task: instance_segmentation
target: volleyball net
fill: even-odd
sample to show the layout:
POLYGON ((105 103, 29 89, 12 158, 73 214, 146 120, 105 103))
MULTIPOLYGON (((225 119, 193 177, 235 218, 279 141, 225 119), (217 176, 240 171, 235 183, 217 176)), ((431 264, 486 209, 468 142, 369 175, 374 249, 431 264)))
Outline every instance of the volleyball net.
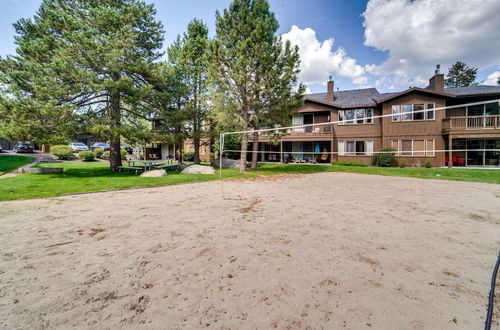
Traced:
POLYGON ((297 113, 293 118, 291 126, 242 131, 226 132, 220 134, 219 163, 222 178, 222 160, 225 156, 238 159, 242 151, 238 144, 246 134, 248 144, 247 154, 250 160, 254 153, 258 154, 257 161, 261 163, 291 163, 319 165, 331 164, 335 158, 339 161, 345 159, 366 161, 366 157, 372 157, 378 154, 393 154, 398 157, 412 157, 407 160, 434 159, 438 154, 445 153, 445 163, 452 162, 458 165, 483 165, 500 166, 500 99, 490 100, 435 108, 433 103, 405 105, 393 105, 389 114, 374 115, 373 109, 339 109, 339 120, 331 120, 331 111, 325 110, 321 115, 297 113), (387 125, 403 123, 409 124, 411 128, 406 132, 391 130, 391 136, 382 136, 382 128, 378 137, 375 128, 368 128, 386 118, 387 125), (453 145, 444 142, 443 136, 452 136, 454 132, 459 134, 454 139, 453 145), (451 111, 450 116, 437 116, 438 112, 451 111), (252 150, 255 139, 259 143, 257 151, 252 150), (389 145, 379 145, 382 140, 390 141, 389 145), (389 151, 382 147, 393 147, 389 151), (313 122, 304 124, 305 119, 313 122), (423 122, 431 125, 420 126, 423 122), (482 156, 482 164, 479 164, 482 156))

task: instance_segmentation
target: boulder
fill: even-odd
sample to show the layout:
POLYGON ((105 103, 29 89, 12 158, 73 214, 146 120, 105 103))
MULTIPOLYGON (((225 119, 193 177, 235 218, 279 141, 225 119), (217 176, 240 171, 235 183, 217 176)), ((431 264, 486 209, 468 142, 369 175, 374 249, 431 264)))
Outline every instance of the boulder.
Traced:
POLYGON ((193 165, 189 166, 183 170, 182 170, 181 174, 211 174, 211 175, 215 174, 215 170, 213 167, 209 166, 196 165, 193 165))
MULTIPOLYGON (((222 168, 239 168, 240 164, 240 160, 236 160, 222 157, 222 168)), ((218 168, 220 165, 220 158, 216 158, 211 161, 212 166, 218 168)), ((248 168, 248 163, 247 166, 248 168)))
POLYGON ((165 170, 161 169, 154 169, 156 170, 146 171, 144 172, 139 176, 144 177, 163 177, 167 175, 167 173, 165 170))

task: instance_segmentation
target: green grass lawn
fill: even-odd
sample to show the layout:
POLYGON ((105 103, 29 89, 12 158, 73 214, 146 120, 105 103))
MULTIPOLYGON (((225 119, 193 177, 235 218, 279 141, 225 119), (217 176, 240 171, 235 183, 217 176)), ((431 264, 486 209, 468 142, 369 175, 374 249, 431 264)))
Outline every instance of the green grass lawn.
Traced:
POLYGON ((0 155, 0 175, 2 175, 15 169, 21 167, 34 161, 35 157, 26 156, 10 155, 0 155))
MULTIPOLYGON (((142 178, 132 173, 117 173, 109 171, 109 162, 84 162, 72 161, 68 162, 46 164, 42 164, 38 166, 55 167, 61 167, 65 169, 63 173, 55 174, 24 174, 0 180, 0 200, 10 200, 31 198, 64 195, 64 194, 124 189, 128 188, 160 186, 175 184, 219 180, 218 172, 214 175, 183 175, 176 171, 169 171, 168 176, 160 178, 142 178)), ((262 175, 299 174, 322 172, 343 172, 380 175, 446 180, 469 181, 495 183, 500 184, 500 170, 477 169, 403 168, 388 168, 340 166, 302 165, 260 164, 258 170, 240 174, 238 169, 223 169, 223 179, 249 178, 262 175)))

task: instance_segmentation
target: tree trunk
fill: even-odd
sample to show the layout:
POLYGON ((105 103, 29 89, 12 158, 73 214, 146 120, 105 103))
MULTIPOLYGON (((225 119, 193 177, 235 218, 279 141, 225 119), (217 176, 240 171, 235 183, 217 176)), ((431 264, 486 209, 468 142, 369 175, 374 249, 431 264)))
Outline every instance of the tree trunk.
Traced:
MULTIPOLYGON (((248 144, 248 135, 245 133, 243 133, 241 144, 240 163, 240 169, 239 167, 240 172, 245 172, 246 170, 246 163, 248 144)), ((248 120, 247 122, 248 115, 246 115, 245 117, 244 115, 243 126, 243 131, 247 131, 248 129, 248 120)))
POLYGON ((195 136, 193 140, 194 148, 194 164, 200 164, 200 140, 199 136, 195 136))
POLYGON ((258 150, 258 142, 259 134, 258 132, 254 132, 253 135, 253 145, 252 152, 253 150, 252 157, 252 161, 251 168, 252 170, 256 170, 257 169, 258 155, 259 157, 258 150))
POLYGON ((111 95, 110 102, 111 135, 110 140, 110 169, 113 171, 118 171, 118 166, 121 166, 120 140, 120 135, 117 130, 121 124, 120 96, 119 92, 113 91, 111 95))

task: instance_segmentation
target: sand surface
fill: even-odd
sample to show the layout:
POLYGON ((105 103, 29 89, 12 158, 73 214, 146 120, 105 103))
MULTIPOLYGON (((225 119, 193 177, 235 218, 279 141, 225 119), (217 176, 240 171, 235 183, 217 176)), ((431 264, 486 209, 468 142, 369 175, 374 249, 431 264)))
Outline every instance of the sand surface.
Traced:
MULTIPOLYGON (((194 329, 198 328, 231 329, 366 329, 483 329, 492 270, 500 247, 500 185, 333 173, 252 180, 215 182, 0 203, 0 329, 119 329, 194 329)), ((497 320, 500 307, 496 305, 497 320)))

